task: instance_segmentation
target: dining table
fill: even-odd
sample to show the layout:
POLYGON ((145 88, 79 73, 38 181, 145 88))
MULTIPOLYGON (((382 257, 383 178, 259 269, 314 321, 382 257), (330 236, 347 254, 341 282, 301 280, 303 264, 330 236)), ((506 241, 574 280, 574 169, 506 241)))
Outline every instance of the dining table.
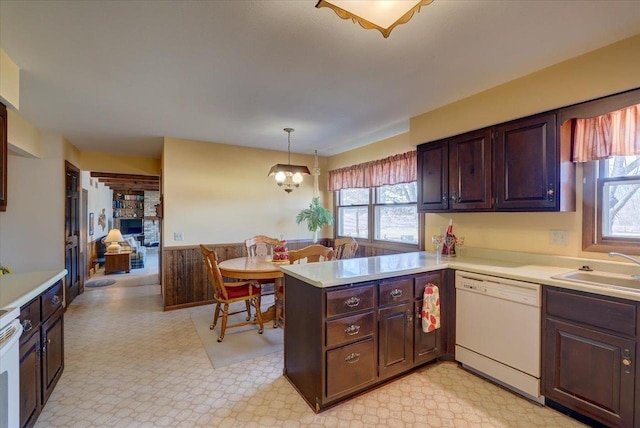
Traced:
POLYGON ((284 276, 278 265, 290 263, 287 261, 273 261, 270 256, 249 256, 230 259, 225 260, 219 263, 219 268, 222 276, 235 279, 246 280, 274 280, 274 293, 275 299, 274 304, 261 314, 264 322, 274 321, 274 327, 283 326, 283 298, 284 276))

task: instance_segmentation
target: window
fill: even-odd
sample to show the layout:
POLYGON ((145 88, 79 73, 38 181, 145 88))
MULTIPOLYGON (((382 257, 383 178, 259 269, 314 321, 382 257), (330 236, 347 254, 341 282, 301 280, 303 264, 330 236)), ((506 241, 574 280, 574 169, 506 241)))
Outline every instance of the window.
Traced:
POLYGON ((584 165, 584 213, 583 247, 585 250, 606 252, 616 250, 640 254, 640 206, 640 156, 615 156, 606 160, 594 161, 584 165))
POLYGON ((371 242, 378 241, 417 246, 419 242, 419 219, 417 209, 417 189, 416 182, 407 183, 369 188, 356 188, 337 190, 337 236, 350 236, 360 239, 365 239, 371 242))

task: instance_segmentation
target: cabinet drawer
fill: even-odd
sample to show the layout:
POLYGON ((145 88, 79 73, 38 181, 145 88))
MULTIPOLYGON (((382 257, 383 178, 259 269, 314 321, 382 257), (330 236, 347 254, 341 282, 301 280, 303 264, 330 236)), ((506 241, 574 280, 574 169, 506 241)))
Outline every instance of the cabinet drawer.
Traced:
POLYGON ((331 397, 354 391, 363 386, 374 381, 376 373, 375 366, 375 359, 374 340, 371 338, 364 341, 349 345, 333 350, 327 352, 327 397, 331 397))
POLYGON ((416 299, 422 299, 425 287, 427 284, 431 283, 441 288, 442 286, 442 279, 443 271, 435 271, 414 277, 414 295, 416 299))
POLYGON ((46 291, 41 297, 42 301, 42 321, 47 320, 62 304, 62 281, 58 281, 58 282, 46 291))
POLYGON ((590 295, 573 293, 545 287, 546 297, 546 314, 552 316, 574 321, 584 324, 635 337, 637 333, 636 329, 637 321, 636 307, 634 304, 590 295))
POLYGON ((327 322, 326 341, 326 346, 331 347, 361 339, 369 335, 373 335, 374 317, 373 311, 368 313, 342 318, 327 322))
POLYGON ((23 327, 23 332, 21 336, 21 340, 25 340, 35 332, 39 329, 40 323, 41 305, 40 298, 37 298, 32 301, 26 305, 21 308, 20 317, 20 322, 23 327))
POLYGON ((364 310, 373 308, 374 302, 374 284, 362 286, 329 292, 326 295, 327 302, 326 309, 328 317, 358 312, 364 310))
POLYGON ((405 278, 401 278, 390 280, 382 281, 379 286, 379 306, 384 306, 413 299, 413 277, 407 277, 405 278))

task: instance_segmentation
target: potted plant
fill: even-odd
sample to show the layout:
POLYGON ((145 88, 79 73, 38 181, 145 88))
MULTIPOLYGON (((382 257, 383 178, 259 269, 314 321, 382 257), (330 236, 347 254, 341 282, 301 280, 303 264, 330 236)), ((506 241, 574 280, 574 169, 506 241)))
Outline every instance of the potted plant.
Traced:
POLYGON ((309 207, 299 212, 296 217, 297 224, 299 224, 306 220, 307 224, 308 230, 313 232, 313 243, 317 243, 318 237, 318 231, 325 225, 333 225, 334 219, 332 213, 321 205, 319 197, 314 197, 309 207))

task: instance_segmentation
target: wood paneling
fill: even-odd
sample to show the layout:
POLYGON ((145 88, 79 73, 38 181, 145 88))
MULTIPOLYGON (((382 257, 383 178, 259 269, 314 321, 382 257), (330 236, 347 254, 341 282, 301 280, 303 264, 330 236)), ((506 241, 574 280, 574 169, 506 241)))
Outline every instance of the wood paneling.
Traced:
MULTIPOLYGON (((162 291, 165 310, 176 309, 187 307, 214 303, 212 287, 209 281, 206 269, 199 246, 189 246, 187 247, 174 247, 164 248, 162 252, 162 291)), ((219 261, 246 256, 245 242, 240 243, 220 244, 204 244, 215 251, 219 261)), ((287 241, 289 250, 296 250, 311 244, 311 240, 299 240, 295 241, 287 241)), ((326 246, 330 246, 332 240, 323 239, 318 242, 326 246)))

